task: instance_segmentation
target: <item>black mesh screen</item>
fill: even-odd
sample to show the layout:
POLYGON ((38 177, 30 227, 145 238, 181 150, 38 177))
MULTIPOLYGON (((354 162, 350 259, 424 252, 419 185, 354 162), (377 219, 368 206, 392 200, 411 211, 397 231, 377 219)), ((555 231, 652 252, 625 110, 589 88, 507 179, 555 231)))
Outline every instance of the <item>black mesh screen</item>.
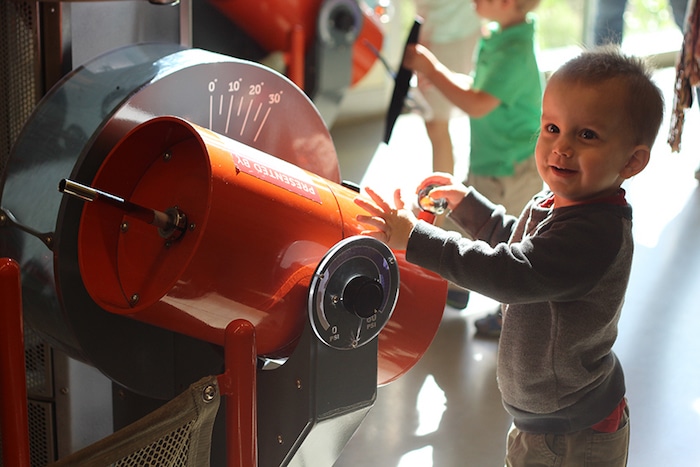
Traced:
POLYGON ((0 84, 0 155, 0 175, 3 174, 11 148, 25 123, 38 101, 40 95, 39 54, 37 27, 38 3, 20 0, 3 0, 0 4, 0 84))

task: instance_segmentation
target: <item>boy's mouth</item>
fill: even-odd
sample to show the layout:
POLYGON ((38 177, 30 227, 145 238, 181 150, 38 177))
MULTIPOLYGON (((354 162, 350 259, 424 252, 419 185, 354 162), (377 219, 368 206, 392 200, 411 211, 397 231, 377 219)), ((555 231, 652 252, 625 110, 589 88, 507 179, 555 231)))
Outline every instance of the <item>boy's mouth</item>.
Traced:
POLYGON ((550 167, 553 171, 555 173, 563 176, 572 175, 576 173, 577 171, 575 170, 551 165, 550 167))

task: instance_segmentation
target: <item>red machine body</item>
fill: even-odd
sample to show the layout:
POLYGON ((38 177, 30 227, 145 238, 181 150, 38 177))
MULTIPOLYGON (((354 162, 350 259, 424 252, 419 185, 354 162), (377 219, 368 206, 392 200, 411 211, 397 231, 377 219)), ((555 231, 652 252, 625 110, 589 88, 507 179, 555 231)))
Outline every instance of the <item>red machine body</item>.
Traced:
MULTIPOLYGON (((86 288, 100 308, 123 315, 223 346, 226 326, 235 319, 246 319, 255 326, 258 356, 285 357, 291 352, 303 329, 309 285, 315 269, 326 252, 342 239, 358 234, 364 227, 355 220, 360 210, 353 202, 356 192, 249 146, 174 117, 159 117, 139 126, 118 143, 102 165, 93 182, 93 187, 157 210, 178 209, 187 215, 187 229, 180 239, 165 240, 153 226, 135 220, 118 208, 89 202, 83 211, 79 234, 79 263, 86 288)), ((432 340, 442 315, 445 281, 400 260, 402 288, 394 316, 380 336, 378 383, 386 383, 401 375, 420 358, 432 340), (419 283, 422 294, 410 286, 419 283)))
MULTIPOLYGON (((288 68, 287 76, 303 89, 305 57, 317 34, 319 13, 325 0, 207 0, 214 6, 270 52, 281 51, 285 53, 285 62, 288 68)), ((352 46, 352 70, 351 85, 356 84, 370 69, 377 58, 372 48, 377 51, 382 49, 383 35, 377 13, 361 1, 362 25, 357 39, 352 46)), ((343 19, 331 17, 329 21, 343 21, 343 19)), ((341 29, 345 26, 339 25, 341 29)))
MULTIPOLYGON (((60 64, 61 74, 42 69, 42 76, 63 76, 35 109, 14 145, 0 184, 0 256, 15 258, 21 270, 21 292, 16 264, 0 270, 9 319, 3 329, 8 349, 2 372, 12 389, 23 388, 20 316, 37 341, 50 345, 55 361, 47 393, 35 393, 41 405, 55 404, 46 424, 57 440, 48 457, 68 465, 94 465, 85 456, 105 454, 108 444, 139 424, 152 407, 166 408, 197 381, 217 377, 196 395, 208 403, 217 395, 226 398, 225 417, 209 418, 198 439, 209 441, 212 464, 243 467, 297 465, 331 466, 376 399, 377 384, 389 383, 409 370, 425 353, 440 325, 446 289, 445 280, 410 263, 376 239, 358 234, 356 191, 341 183, 339 164, 328 128, 350 83, 356 84, 376 60, 383 38, 375 13, 356 0, 272 1, 215 0, 211 3, 270 52, 284 51, 287 77, 258 64, 211 52, 219 47, 187 48, 179 35, 192 27, 195 42, 212 28, 213 46, 235 45, 204 21, 210 10, 200 9, 190 18, 187 1, 178 7, 155 7, 147 2, 99 2, 101 24, 86 1, 42 9, 42 34, 51 33, 52 20, 91 27, 61 30, 67 39, 48 35, 41 45, 72 46, 72 57, 84 65, 46 58, 30 63, 60 64), (85 203, 57 192, 56 184, 71 179, 167 217, 166 228, 137 220, 132 212, 108 203, 85 203), (340 341, 327 312, 338 302, 337 313, 353 321, 350 331, 371 330, 363 340, 340 341), (356 307, 343 305, 346 295, 360 298, 356 307), (126 41, 114 43, 112 28, 126 41), (170 230, 174 218, 187 221, 170 230)), ((2 434, 5 459, 26 465, 28 439, 13 435, 26 432, 25 393, 5 393, 2 434)), ((135 437, 148 450, 160 443, 135 437)))

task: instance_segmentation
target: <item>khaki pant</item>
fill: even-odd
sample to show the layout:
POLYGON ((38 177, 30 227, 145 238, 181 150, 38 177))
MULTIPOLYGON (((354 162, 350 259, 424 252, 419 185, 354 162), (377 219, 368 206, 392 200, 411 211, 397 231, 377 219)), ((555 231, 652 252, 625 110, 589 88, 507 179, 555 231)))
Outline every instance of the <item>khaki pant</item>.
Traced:
POLYGON ((465 183, 472 186, 480 193, 494 203, 504 205, 507 213, 518 217, 522 210, 534 195, 542 190, 544 186, 543 182, 537 170, 535 158, 531 157, 515 165, 514 175, 505 177, 482 176, 469 174, 465 183))
POLYGON ((629 440, 629 410, 626 408, 618 430, 613 433, 602 433, 589 429, 563 435, 523 433, 513 425, 508 433, 506 467, 625 467, 627 463, 629 440))

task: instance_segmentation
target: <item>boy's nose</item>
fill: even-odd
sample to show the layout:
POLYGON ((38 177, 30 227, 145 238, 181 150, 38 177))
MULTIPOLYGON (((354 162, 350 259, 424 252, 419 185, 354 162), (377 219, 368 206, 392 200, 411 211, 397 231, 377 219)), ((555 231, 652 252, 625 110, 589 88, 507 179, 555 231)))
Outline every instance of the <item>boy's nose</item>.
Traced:
POLYGON ((563 149, 559 148, 555 148, 553 152, 557 155, 563 157, 569 158, 570 156, 570 151, 563 149))
POLYGON ((556 155, 564 157, 571 157, 573 152, 572 146, 568 142, 565 138, 559 138, 553 146, 553 151, 556 155))

